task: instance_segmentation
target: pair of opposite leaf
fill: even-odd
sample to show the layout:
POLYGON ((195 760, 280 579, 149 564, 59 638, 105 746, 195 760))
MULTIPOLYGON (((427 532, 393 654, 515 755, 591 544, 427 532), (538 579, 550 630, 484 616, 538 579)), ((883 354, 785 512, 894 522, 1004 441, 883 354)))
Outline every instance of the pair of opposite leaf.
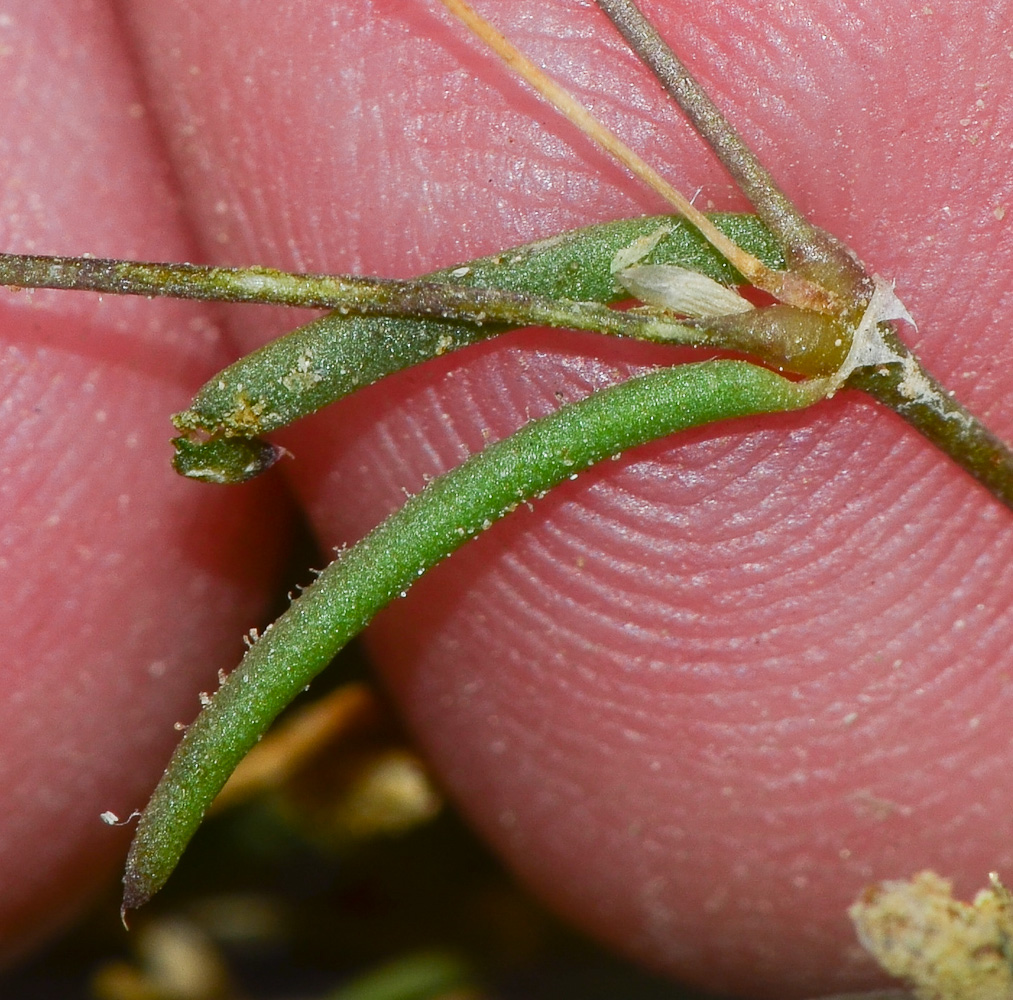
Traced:
POLYGON ((596 0, 630 45, 665 86, 756 208, 757 216, 704 216, 461 0, 441 2, 571 120, 673 204, 680 218, 627 220, 581 230, 408 282, 235 269, 12 255, 0 258, 0 280, 7 284, 323 307, 334 311, 242 359, 208 382, 187 410, 173 418, 178 429, 176 467, 186 476, 216 482, 240 482, 269 468, 280 452, 258 437, 400 369, 514 326, 551 325, 743 352, 771 367, 744 361, 713 361, 660 369, 569 405, 489 447, 431 484, 327 568, 258 639, 186 732, 139 822, 125 872, 124 912, 143 904, 164 884, 219 789, 276 716, 370 619, 424 572, 504 514, 606 457, 681 429, 738 416, 796 409, 816 403, 845 385, 863 389, 895 410, 963 466, 1005 504, 1013 508, 1013 455, 928 375, 886 322, 910 317, 887 283, 868 273, 849 249, 800 215, 631 0, 596 0), (774 304, 755 308, 732 289, 745 282, 773 296, 774 304), (622 314, 607 306, 631 293, 645 305, 622 314))

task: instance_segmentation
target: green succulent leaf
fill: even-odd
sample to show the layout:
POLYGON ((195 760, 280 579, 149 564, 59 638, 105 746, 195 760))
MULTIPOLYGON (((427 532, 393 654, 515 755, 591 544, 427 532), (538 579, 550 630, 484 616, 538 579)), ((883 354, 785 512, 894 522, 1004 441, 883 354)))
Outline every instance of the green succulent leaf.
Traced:
MULTIPOLYGON (((190 408, 174 417, 175 426, 184 433, 201 432, 217 436, 254 437, 286 425, 394 372, 487 338, 508 328, 502 324, 478 324, 445 320, 350 316, 332 312, 254 351, 209 380, 197 393, 190 408)), ((474 288, 489 288, 577 303, 612 303, 629 296, 614 280, 610 265, 616 253, 663 227, 668 230, 643 263, 676 264, 730 284, 743 281, 690 224, 676 217, 643 217, 584 228, 428 275, 426 280, 474 288)), ((738 243, 774 267, 783 263, 776 243, 755 215, 717 214, 712 220, 738 243)))
POLYGON ((596 393, 529 424, 434 481, 328 567, 254 644, 185 734, 139 822, 125 872, 124 912, 143 904, 165 883, 212 801, 238 763, 262 735, 276 716, 385 605, 406 592, 418 577, 505 514, 605 458, 676 431, 733 417, 797 409, 822 399, 823 387, 816 382, 795 382, 747 362, 713 361, 658 370, 596 393))

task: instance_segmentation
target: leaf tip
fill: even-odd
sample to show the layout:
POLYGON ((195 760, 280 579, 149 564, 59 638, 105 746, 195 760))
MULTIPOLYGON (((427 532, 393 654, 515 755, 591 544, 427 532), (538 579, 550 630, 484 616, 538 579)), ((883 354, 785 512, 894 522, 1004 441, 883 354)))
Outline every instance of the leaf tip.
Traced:
POLYGON ((129 914, 144 905, 155 893, 148 888, 144 880, 137 877, 137 873, 128 860, 128 865, 123 877, 124 890, 120 910, 120 919, 125 929, 129 930, 129 914))
POLYGON ((172 442, 176 450, 173 460, 174 469, 185 477, 215 484, 233 484, 245 482, 262 474, 272 467, 285 452, 283 448, 257 438, 220 438, 207 441, 194 441, 184 436, 175 438, 172 442))

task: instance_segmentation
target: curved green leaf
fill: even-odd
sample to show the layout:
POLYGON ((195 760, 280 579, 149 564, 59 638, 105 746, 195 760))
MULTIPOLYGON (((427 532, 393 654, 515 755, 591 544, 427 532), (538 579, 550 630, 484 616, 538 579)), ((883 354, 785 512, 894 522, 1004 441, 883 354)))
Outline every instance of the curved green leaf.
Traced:
POLYGON ((801 408, 821 399, 825 387, 817 381, 796 383, 747 362, 715 361, 656 371, 594 394, 531 423, 432 482, 399 510, 331 564, 252 647, 184 736, 140 820, 125 872, 124 910, 140 906, 164 884, 217 792, 275 717, 386 604, 405 592, 420 575, 501 516, 606 457, 679 430, 737 416, 801 408))
MULTIPOLYGON (((197 393, 190 408, 174 417, 175 426, 185 433, 202 432, 214 435, 252 437, 275 430, 389 374, 502 332, 507 327, 430 319, 408 319, 344 316, 334 311, 254 351, 209 380, 197 393)), ((743 281, 691 225, 676 217, 643 217, 585 228, 428 275, 427 280, 478 288, 490 288, 576 302, 612 303, 628 296, 614 281, 610 266, 615 253, 664 226, 669 231, 643 262, 669 263, 699 271, 728 284, 743 281)), ((711 219, 743 247, 774 268, 783 264, 776 242, 755 215, 716 214, 711 219)))

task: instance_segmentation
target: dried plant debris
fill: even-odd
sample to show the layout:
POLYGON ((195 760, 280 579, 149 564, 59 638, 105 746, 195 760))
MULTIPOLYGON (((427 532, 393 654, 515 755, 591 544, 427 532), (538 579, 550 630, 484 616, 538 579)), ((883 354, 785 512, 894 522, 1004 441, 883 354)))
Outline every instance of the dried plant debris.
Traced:
POLYGON ((952 883, 929 870, 916 875, 909 881, 887 881, 868 886, 849 911, 863 945, 890 974, 908 981, 917 1000, 1011 1000, 1013 996, 1013 898, 994 873, 990 875, 991 887, 981 890, 970 904, 952 898, 952 883))

